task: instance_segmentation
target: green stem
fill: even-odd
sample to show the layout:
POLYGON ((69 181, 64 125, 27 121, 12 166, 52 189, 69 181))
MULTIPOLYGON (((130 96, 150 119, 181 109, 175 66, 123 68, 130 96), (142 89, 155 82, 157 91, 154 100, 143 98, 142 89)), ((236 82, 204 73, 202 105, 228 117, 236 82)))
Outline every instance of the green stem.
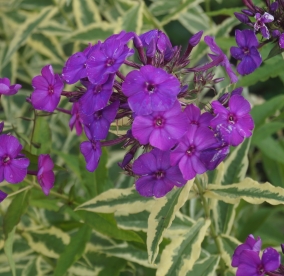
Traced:
MULTIPOLYGON (((205 218, 207 219, 211 219, 210 212, 210 209, 207 200, 204 196, 204 190, 200 182, 199 183, 199 179, 195 178, 195 183, 198 189, 199 194, 201 199, 205 214, 205 218)), ((221 256, 223 252, 222 247, 221 239, 217 234, 214 225, 211 220, 210 229, 211 235, 214 240, 215 243, 217 248, 220 255, 221 256)), ((225 265, 221 260, 220 264, 223 271, 225 270, 225 265)))
MULTIPOLYGON (((57 198, 59 198, 71 203, 75 204, 76 205, 81 205, 77 202, 73 201, 71 201, 69 197, 63 194, 50 190, 49 194, 57 198)), ((42 190, 40 186, 37 184, 32 182, 27 179, 24 180, 31 185, 33 187, 39 190, 42 190)))
POLYGON ((36 122, 37 116, 36 110, 34 110, 34 116, 33 125, 31 137, 30 146, 30 152, 32 152, 33 137, 34 135, 36 122))

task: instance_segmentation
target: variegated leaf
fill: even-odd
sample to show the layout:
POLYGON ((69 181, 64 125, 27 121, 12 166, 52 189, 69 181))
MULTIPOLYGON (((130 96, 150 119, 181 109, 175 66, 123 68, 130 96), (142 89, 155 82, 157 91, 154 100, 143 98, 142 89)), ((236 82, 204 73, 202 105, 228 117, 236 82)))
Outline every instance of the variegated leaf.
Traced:
POLYGON ((91 212, 109 213, 113 213, 117 211, 126 210, 131 214, 140 212, 144 210, 149 210, 154 202, 155 201, 151 198, 142 197, 142 196, 138 194, 134 187, 124 189, 111 189, 86 202, 75 209, 77 210, 85 210, 91 212))
POLYGON ((149 259, 149 263, 154 263, 159 250, 159 245, 164 235, 165 230, 170 227, 175 217, 176 212, 182 207, 188 198, 188 194, 193 184, 194 179, 187 182, 185 186, 181 188, 177 188, 173 190, 164 197, 156 200, 152 208, 152 210, 148 220, 147 243, 147 247, 149 259))
POLYGON ((49 6, 43 9, 42 9, 40 13, 33 16, 28 17, 24 24, 21 24, 11 42, 10 42, 8 50, 3 61, 2 67, 3 66, 5 66, 8 62, 13 54, 19 49, 19 47, 23 45, 28 38, 31 33, 37 28, 39 24, 45 20, 53 15, 56 11, 55 7, 49 6))
POLYGON ((216 272, 215 272, 219 263, 220 257, 215 255, 212 255, 212 256, 199 260, 194 264, 191 270, 186 273, 186 276, 212 276, 216 275, 216 272))
POLYGON ((201 244, 206 234, 207 230, 210 225, 210 220, 205 220, 202 218, 196 221, 196 222, 184 236, 180 236, 175 238, 163 251, 161 256, 161 260, 158 266, 157 272, 156 276, 176 276, 174 275, 182 276, 186 275, 188 271, 192 269, 194 264, 200 255, 201 249, 201 244))
POLYGON ((21 234, 27 241, 30 247, 36 252, 45 256, 52 258, 58 258, 60 254, 64 251, 65 246, 70 243, 70 236, 61 230, 61 229, 53 227, 49 227, 51 228, 41 230, 25 231, 21 234))
POLYGON ((242 199, 252 204, 260 204, 266 202, 273 205, 284 204, 284 189, 280 187, 276 187, 267 182, 263 184, 261 184, 249 178, 245 178, 242 182, 234 184, 228 185, 208 185, 207 189, 204 194, 206 197, 213 198, 224 201, 224 202, 232 204, 238 203, 240 199, 242 199))

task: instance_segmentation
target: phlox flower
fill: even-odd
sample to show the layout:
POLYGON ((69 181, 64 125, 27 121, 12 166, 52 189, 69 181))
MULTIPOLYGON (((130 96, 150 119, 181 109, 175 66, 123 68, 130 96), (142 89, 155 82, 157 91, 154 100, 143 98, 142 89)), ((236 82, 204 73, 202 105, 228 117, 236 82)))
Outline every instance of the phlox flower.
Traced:
POLYGON ((8 96, 13 95, 17 93, 19 89, 21 89, 22 86, 18 84, 11 85, 10 82, 11 81, 7 78, 0 78, 0 99, 2 94, 3 95, 8 96))

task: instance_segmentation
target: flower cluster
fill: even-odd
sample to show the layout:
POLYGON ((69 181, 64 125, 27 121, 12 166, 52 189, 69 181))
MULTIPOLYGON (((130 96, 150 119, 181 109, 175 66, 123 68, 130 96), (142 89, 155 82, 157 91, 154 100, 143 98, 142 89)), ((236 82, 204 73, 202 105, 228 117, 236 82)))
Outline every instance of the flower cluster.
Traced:
POLYGON ((250 105, 241 94, 241 89, 224 95, 218 100, 211 103, 206 112, 200 110, 196 96, 205 87, 210 87, 224 79, 215 79, 211 69, 219 65, 224 67, 232 83, 237 82, 237 77, 232 69, 228 59, 216 43, 213 37, 205 36, 204 40, 212 52, 208 57, 212 60, 203 66, 190 67, 189 55, 202 39, 202 32, 193 35, 189 40, 187 49, 182 54, 180 46, 173 46, 166 34, 158 30, 152 30, 139 36, 132 32, 123 31, 93 45, 91 44, 81 52, 76 53, 69 57, 64 66, 61 75, 55 74, 49 64, 42 69, 42 75, 34 78, 32 82, 34 91, 28 101, 37 109, 49 112, 60 111, 71 115, 70 128, 75 127, 78 136, 84 131, 88 140, 81 143, 80 150, 86 160, 86 170, 93 172, 98 166, 103 146, 109 146, 119 143, 129 150, 119 165, 126 173, 136 178, 136 188, 141 195, 148 196, 162 197, 176 186, 180 187, 197 175, 213 169, 228 155, 230 146, 237 146, 246 138, 251 136, 254 125, 249 113, 250 105), (106 140, 111 124, 122 119, 128 122, 129 131, 113 140, 106 140), (73 105, 70 111, 57 107, 61 96, 66 96, 73 105), (71 92, 63 91, 64 81, 67 85, 79 82, 76 91, 71 92), (127 59, 136 53, 140 63, 127 59), (190 75, 193 80, 192 86, 186 79, 185 75, 190 75), (145 152, 137 157, 137 151, 141 146, 145 152), (124 66, 128 67, 128 74, 123 74, 124 66), (127 46, 132 40, 134 48, 127 46))
POLYGON ((242 75, 246 75, 251 73, 260 66, 262 59, 258 49, 259 48, 266 43, 270 42, 277 43, 280 49, 284 49, 284 2, 281 0, 275 0, 274 2, 268 1, 263 1, 266 6, 264 7, 258 7, 250 0, 242 0, 247 8, 248 9, 243 9, 241 13, 236 12, 234 13, 237 19, 251 28, 253 30, 243 30, 245 31, 236 30, 235 36, 238 47, 231 47, 231 53, 234 58, 241 61, 236 70, 242 75), (255 34, 260 33, 265 40, 263 43, 259 43, 255 34))
POLYGON ((284 266, 280 262, 280 255, 274 248, 270 247, 264 249, 261 258, 260 258, 259 254, 261 250, 262 242, 260 238, 255 239, 253 235, 249 235, 244 243, 240 245, 236 248, 232 258, 232 266, 237 268, 236 276, 249 276, 278 275, 284 275, 284 266))
MULTIPOLYGON (((54 183, 53 163, 49 155, 40 155, 38 165, 38 171, 29 171, 28 169, 30 162, 28 158, 23 154, 21 152, 23 148, 18 139, 12 135, 8 134, 1 134, 4 128, 4 124, 2 121, 0 124, 0 182, 5 181, 12 184, 16 184, 23 181, 27 174, 36 175, 39 183, 42 188, 43 192, 47 195, 49 194, 49 190, 53 187, 54 183)), ((0 202, 4 200, 7 196, 7 194, 0 190, 0 202)))

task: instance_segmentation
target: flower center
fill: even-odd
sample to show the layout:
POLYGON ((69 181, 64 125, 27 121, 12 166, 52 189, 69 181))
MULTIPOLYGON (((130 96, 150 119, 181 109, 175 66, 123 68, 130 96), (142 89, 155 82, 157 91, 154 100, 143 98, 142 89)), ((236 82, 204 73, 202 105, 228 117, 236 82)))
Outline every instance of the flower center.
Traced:
POLYGON ((95 120, 99 120, 102 116, 102 111, 98 111, 94 113, 94 118, 95 120))
POLYGON ((54 89, 53 85, 49 85, 48 88, 48 93, 49 95, 53 95, 54 93, 54 89))
POLYGON ((98 94, 102 91, 102 87, 103 86, 99 85, 95 87, 93 91, 94 94, 98 94))
POLYGON ((244 54, 247 55, 251 52, 250 51, 248 47, 243 47, 242 49, 244 54))
POLYGON ((155 173, 155 177, 158 179, 160 179, 164 177, 165 176, 165 172, 161 170, 159 171, 158 171, 155 173))
POLYGON ((237 119, 234 114, 230 114, 229 113, 228 120, 230 124, 235 124, 237 121, 237 119))
POLYGON ((164 123, 164 119, 161 117, 157 117, 156 119, 155 117, 154 123, 155 127, 159 127, 157 128, 163 127, 164 123))
POLYGON ((195 146, 194 145, 190 145, 187 150, 186 152, 188 156, 190 156, 194 154, 195 150, 195 146))
POLYGON ((146 88, 150 95, 151 94, 155 91, 155 85, 151 84, 146 82, 146 88))
POLYGON ((108 67, 112 66, 115 62, 115 59, 111 58, 108 58, 106 62, 106 66, 108 67))
POLYGON ((191 123, 191 124, 199 126, 199 122, 197 121, 192 120, 191 123))
POLYGON ((2 164, 5 166, 10 164, 11 160, 10 156, 8 155, 4 155, 2 159, 2 164))

